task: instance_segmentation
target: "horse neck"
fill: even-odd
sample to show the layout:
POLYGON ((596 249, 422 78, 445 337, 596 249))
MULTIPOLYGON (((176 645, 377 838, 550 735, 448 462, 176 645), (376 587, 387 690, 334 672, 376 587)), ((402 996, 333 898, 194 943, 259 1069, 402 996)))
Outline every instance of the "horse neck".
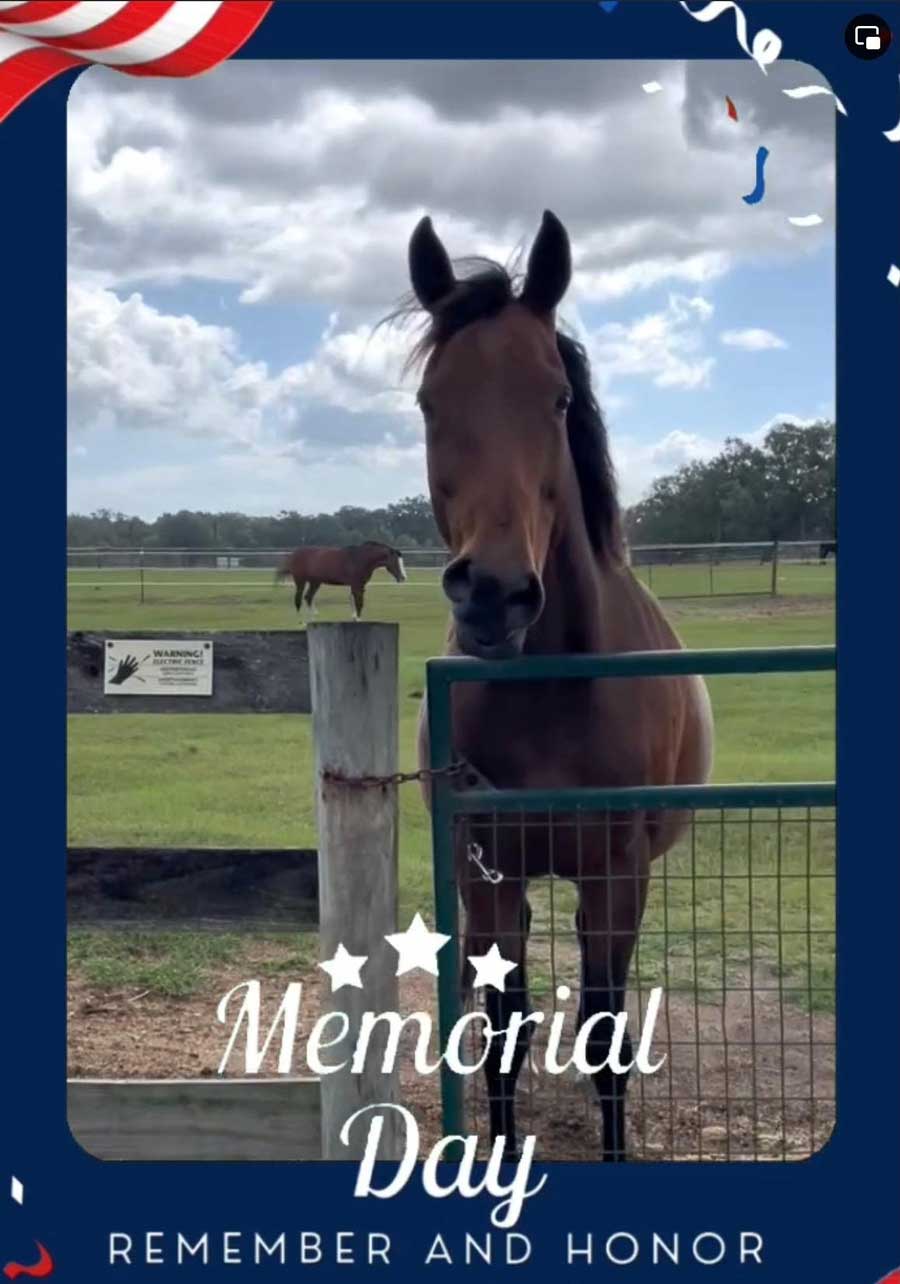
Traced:
POLYGON ((362 549, 362 565, 364 570, 370 574, 376 569, 386 564, 387 556, 387 552, 384 548, 375 547, 362 549))

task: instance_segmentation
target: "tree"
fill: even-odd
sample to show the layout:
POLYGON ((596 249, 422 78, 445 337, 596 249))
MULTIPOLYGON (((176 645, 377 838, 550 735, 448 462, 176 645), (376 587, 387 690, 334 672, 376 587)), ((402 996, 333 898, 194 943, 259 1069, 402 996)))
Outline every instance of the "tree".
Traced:
POLYGON ((695 461, 653 482, 646 497, 626 512, 626 528, 632 545, 660 543, 706 543, 828 538, 835 532, 835 426, 831 423, 818 423, 805 428, 789 424, 778 425, 767 434, 761 448, 736 438, 728 438, 722 451, 709 461, 695 461))

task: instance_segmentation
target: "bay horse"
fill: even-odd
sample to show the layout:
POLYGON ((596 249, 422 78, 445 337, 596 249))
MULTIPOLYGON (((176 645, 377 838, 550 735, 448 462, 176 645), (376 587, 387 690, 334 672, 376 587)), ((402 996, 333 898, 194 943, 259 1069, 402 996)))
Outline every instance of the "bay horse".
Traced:
MULTIPOLYGON (((400 314, 427 313, 427 329, 410 360, 424 365, 418 399, 425 423, 428 479, 435 519, 452 555, 441 581, 452 610, 446 652, 490 660, 528 654, 556 655, 680 649, 681 644, 655 599, 629 568, 605 425, 592 390, 585 348, 556 327, 556 309, 569 287, 572 270, 569 237, 561 221, 547 211, 531 251, 521 286, 505 268, 477 259, 460 280, 428 217, 416 226, 408 250, 413 295, 400 314)), ((514 967, 502 991, 486 986, 485 1003, 493 1031, 506 1031, 514 1015, 527 1013, 526 943, 529 929, 528 880, 552 874, 575 882, 581 967, 579 1027, 589 1022, 585 1038, 601 1114, 603 1161, 626 1159, 625 1106, 627 1077, 602 1066, 612 1045, 612 1021, 600 1014, 622 1012, 629 967, 644 911, 651 863, 668 851, 690 823, 686 812, 643 811, 606 816, 531 816, 522 828, 479 816, 456 839, 456 872, 465 911, 464 956, 483 955, 495 944, 514 967), (471 838, 482 847, 483 868, 496 882, 477 876, 466 858, 471 838)), ((686 676, 489 684, 467 682, 453 692, 453 750, 495 787, 659 786, 706 782, 711 771, 713 732, 710 700, 701 678, 686 676)), ((503 1039, 492 1039, 485 1063, 491 1142, 502 1136, 505 1157, 518 1158, 514 1103, 517 1077, 527 1051, 531 1026, 517 1021, 511 1063, 503 1064, 503 1039)), ((420 712, 419 762, 429 765, 427 713, 420 712)), ((463 966, 464 994, 471 990, 472 967, 463 966)), ((631 1062, 630 1039, 625 1038, 621 1064, 631 1062)))
POLYGON ((363 608, 365 587, 376 569, 383 566, 398 583, 407 579, 402 557, 399 550, 383 543, 368 541, 361 544, 342 548, 309 546, 297 548, 284 559, 275 576, 276 582, 290 575, 295 583, 294 603, 297 611, 301 610, 306 590, 305 602, 308 608, 315 614, 314 598, 322 584, 349 586, 354 607, 354 619, 359 620, 363 608))

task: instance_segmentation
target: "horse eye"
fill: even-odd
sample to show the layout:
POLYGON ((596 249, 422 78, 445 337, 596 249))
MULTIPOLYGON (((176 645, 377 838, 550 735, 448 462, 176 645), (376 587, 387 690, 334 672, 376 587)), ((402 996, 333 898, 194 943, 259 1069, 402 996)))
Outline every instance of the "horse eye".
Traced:
POLYGON ((565 413, 568 409, 571 403, 571 395, 570 391, 566 390, 560 393, 555 402, 555 409, 560 413, 565 413))

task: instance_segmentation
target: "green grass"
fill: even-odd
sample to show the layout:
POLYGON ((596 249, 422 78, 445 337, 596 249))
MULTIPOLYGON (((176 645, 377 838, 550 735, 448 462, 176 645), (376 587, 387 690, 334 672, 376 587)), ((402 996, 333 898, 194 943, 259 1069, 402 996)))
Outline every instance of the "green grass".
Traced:
MULTIPOLYGON (((122 716, 69 719, 69 842, 74 845, 315 847, 310 718, 298 715, 122 716)), ((834 769, 834 690, 832 674, 714 678, 709 682, 716 721, 715 781, 831 780, 834 769)), ((103 573, 101 588, 90 588, 83 570, 69 598, 69 627, 94 630, 189 629, 265 629, 298 627, 289 592, 266 585, 241 590, 202 586, 215 572, 173 573, 171 587, 159 587, 142 607, 129 589, 113 588, 113 572, 103 573)), ((826 597, 801 597, 793 599, 711 599, 669 604, 668 612, 685 644, 696 648, 824 644, 834 639, 834 603, 826 597)), ((396 620, 401 628, 400 693, 400 754, 402 769, 415 766, 415 727, 427 656, 442 653, 447 615, 435 574, 413 571, 410 584, 398 586, 379 573, 369 589, 366 618, 396 620)), ((401 919, 431 902, 430 834, 427 815, 415 784, 400 789, 401 836, 400 841, 401 919)), ((726 902, 726 917, 744 937, 725 938, 726 953, 733 964, 750 952, 750 933, 736 903, 726 902)), ((721 878, 678 886, 688 908, 695 891, 721 922, 721 878)), ((127 963, 122 943, 94 956, 91 972, 97 985, 127 963)), ((345 591, 323 588, 318 599, 321 620, 348 618, 345 591)), ((803 958, 779 959, 759 939, 755 952, 797 977, 803 958)), ((815 923, 827 926, 832 909, 832 888, 826 888, 814 904, 815 923)), ((823 575, 823 584, 833 584, 832 568, 786 567, 783 574, 823 575)), ((74 967, 87 968, 91 950, 71 955, 74 967)), ((705 951, 707 973, 727 964, 705 951)), ((714 871, 718 851, 714 843, 702 860, 714 871)), ((666 863, 671 875, 685 858, 676 851, 666 863)), ((833 857, 826 843, 820 853, 824 868, 833 857)), ((774 905, 770 889, 761 881, 766 906, 774 905)), ((691 948, 679 974, 694 966, 691 948)), ((648 935, 644 956, 652 961, 652 935, 648 935)), ((221 576, 253 577, 254 572, 222 572, 221 576)), ((766 927, 756 915, 752 930, 758 934, 766 927)), ((156 964, 148 956, 144 984, 156 964)), ((201 965, 181 960, 186 972, 201 965)))
MULTIPOLYGON (((188 997, 216 978, 222 967, 239 964, 252 947, 252 938, 231 933, 208 932, 105 931, 77 928, 68 933, 68 959, 70 972, 97 989, 128 989, 174 998, 188 997)), ((310 965, 313 941, 303 936, 294 938, 291 949, 278 959, 254 962, 254 975, 261 976, 301 971, 310 965)))

